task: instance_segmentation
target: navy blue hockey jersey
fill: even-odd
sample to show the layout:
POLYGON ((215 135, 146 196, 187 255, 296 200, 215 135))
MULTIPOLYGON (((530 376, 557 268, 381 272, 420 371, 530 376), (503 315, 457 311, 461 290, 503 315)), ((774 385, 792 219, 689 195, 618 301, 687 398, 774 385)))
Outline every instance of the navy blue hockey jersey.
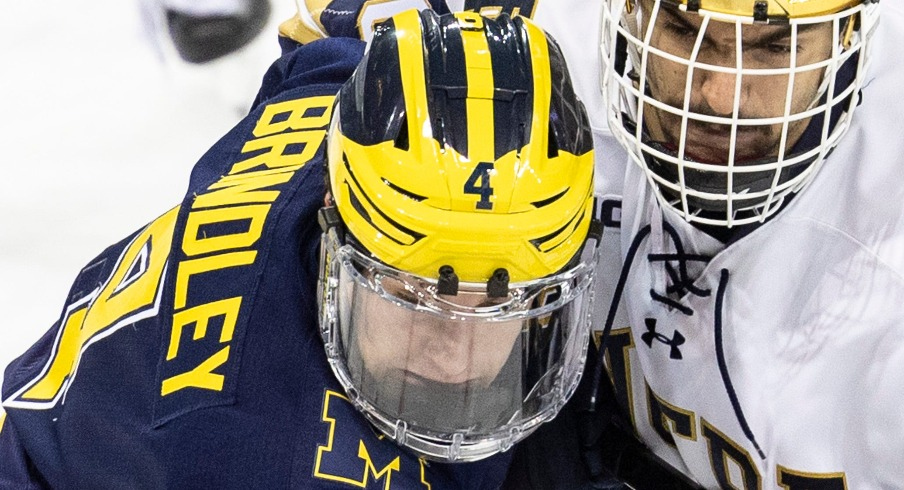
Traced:
POLYGON ((2 393, 7 419, 0 424, 0 488, 185 489, 381 488, 390 489, 497 488, 502 482, 510 457, 505 453, 477 463, 447 465, 420 460, 378 434, 350 404, 329 368, 318 332, 316 294, 320 230, 315 217, 324 196, 323 145, 335 94, 363 54, 363 42, 347 39, 327 39, 290 50, 268 71, 253 111, 204 155, 193 171, 184 201, 123 241, 108 248, 80 272, 71 289, 60 319, 33 347, 7 368, 2 393))

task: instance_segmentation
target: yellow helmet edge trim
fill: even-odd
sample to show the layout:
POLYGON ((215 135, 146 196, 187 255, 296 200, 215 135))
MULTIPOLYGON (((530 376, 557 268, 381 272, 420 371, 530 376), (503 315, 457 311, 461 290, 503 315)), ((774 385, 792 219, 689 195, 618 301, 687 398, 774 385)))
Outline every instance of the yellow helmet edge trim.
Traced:
MULTIPOLYGON (((701 0, 694 2, 690 0, 674 0, 667 2, 677 4, 688 8, 689 4, 701 10, 745 17, 754 17, 757 4, 765 4, 767 8, 766 15, 770 17, 784 17, 790 19, 799 19, 834 14, 858 6, 870 0, 747 0, 743 1, 733 0, 701 0)), ((638 0, 627 0, 629 12, 638 0)))

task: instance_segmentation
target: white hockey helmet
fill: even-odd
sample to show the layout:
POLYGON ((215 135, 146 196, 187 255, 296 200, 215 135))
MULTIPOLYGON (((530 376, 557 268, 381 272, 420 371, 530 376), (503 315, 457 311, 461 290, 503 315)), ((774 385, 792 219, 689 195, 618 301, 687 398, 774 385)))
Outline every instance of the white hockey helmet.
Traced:
POLYGON ((671 208, 688 221, 726 227, 763 221, 776 212, 790 195, 804 189, 849 127, 869 61, 869 43, 878 21, 879 0, 608 0, 602 14, 601 46, 604 93, 610 130, 645 172, 660 203, 671 208))

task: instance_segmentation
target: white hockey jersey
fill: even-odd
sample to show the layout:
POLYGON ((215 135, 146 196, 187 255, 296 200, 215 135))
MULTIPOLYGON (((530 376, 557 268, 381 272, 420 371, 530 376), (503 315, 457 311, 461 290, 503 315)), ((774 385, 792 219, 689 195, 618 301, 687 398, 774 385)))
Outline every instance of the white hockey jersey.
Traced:
POLYGON ((896 129, 904 110, 904 100, 899 93, 904 77, 899 47, 904 45, 904 5, 883 1, 880 25, 873 46, 873 65, 851 128, 810 185, 771 221, 727 247, 658 205, 644 175, 609 136, 599 88, 598 33, 600 3, 580 0, 541 1, 534 18, 559 41, 595 128, 602 216, 605 223, 604 248, 610 255, 600 263, 597 326, 601 330, 622 265, 630 259, 627 283, 608 344, 608 367, 620 401, 629 409, 639 437, 658 455, 707 488, 852 488, 904 488, 904 297, 904 139, 896 129))

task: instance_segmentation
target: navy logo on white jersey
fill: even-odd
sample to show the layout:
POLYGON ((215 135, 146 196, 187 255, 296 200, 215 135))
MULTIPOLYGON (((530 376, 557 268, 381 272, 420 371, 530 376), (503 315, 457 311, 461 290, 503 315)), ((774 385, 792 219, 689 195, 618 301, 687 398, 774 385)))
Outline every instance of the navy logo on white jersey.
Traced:
POLYGON ((658 341, 666 345, 670 346, 670 359, 679 360, 683 358, 679 346, 685 343, 685 337, 679 332, 675 330, 671 339, 661 333, 657 332, 656 327, 657 321, 653 318, 648 318, 644 320, 648 331, 641 335, 641 339, 645 342, 647 346, 651 348, 654 340, 658 341))

